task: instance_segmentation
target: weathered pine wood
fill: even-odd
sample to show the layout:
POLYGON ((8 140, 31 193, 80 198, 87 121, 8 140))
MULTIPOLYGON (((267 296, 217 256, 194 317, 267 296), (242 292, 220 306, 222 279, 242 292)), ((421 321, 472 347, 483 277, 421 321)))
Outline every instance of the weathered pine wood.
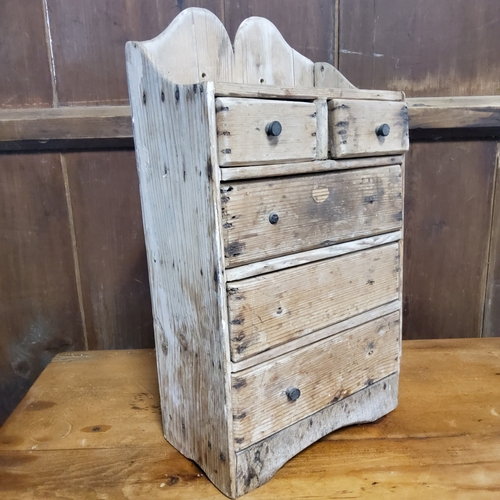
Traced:
POLYGON ((235 62, 232 82, 243 83, 258 83, 267 85, 298 86, 313 87, 313 62, 302 56, 290 47, 281 34, 271 22, 261 17, 250 17, 242 22, 236 33, 234 43, 234 52, 235 62))
POLYGON ((329 100, 329 117, 330 155, 334 158, 342 158, 356 156, 365 156, 383 154, 387 155, 405 152, 409 147, 408 118, 407 107, 406 103, 369 102, 338 100, 329 100), (386 137, 381 135, 376 131, 384 124, 389 125, 390 131, 386 137))
MULTIPOLYGON (((399 311, 320 341, 281 357, 232 375, 234 435, 237 451, 262 440, 302 419, 367 387, 398 370, 400 349, 399 332, 399 311), (301 391, 298 399, 292 401, 286 392, 293 388, 301 391)), ((363 421, 363 410, 354 409, 359 421, 363 421)))
POLYGON ((276 84, 272 85, 250 85, 220 82, 216 84, 216 96, 239 97, 256 97, 261 98, 284 99, 314 100, 317 99, 356 99, 386 101, 404 101, 404 95, 402 92, 359 89, 355 89, 336 88, 334 84, 327 88, 297 87, 289 87, 285 85, 276 84))
POLYGON ((219 97, 216 102, 219 165, 223 166, 253 164, 261 164, 294 160, 299 161, 316 158, 317 142, 316 104, 292 101, 273 101, 269 100, 225 98, 219 97), (277 120, 281 125, 281 133, 277 136, 269 136, 266 131, 266 126, 277 120))
POLYGON ((328 88, 351 89, 357 89, 354 85, 349 82, 346 77, 332 65, 324 62, 320 62, 314 64, 314 85, 318 88, 328 88))
POLYGON ((388 157, 358 158, 338 160, 331 160, 265 165, 257 165, 241 167, 227 167, 221 170, 221 181, 229 181, 283 176, 300 174, 306 171, 309 173, 315 173, 339 170, 401 164, 403 160, 403 155, 396 155, 388 157))
MULTIPOLYGON (((290 452, 277 440, 274 453, 282 458, 269 460, 263 477, 252 482, 255 471, 237 468, 236 453, 354 392, 364 391, 350 422, 359 422, 374 417, 373 404, 394 408, 394 394, 372 396, 369 387, 374 381, 397 372, 400 334, 400 250, 394 234, 402 227, 401 165, 311 175, 306 168, 294 177, 220 185, 220 166, 243 165, 324 160, 328 154, 329 97, 338 96, 350 103, 361 99, 380 108, 386 98, 401 109, 402 93, 359 92, 355 89, 326 89, 314 93, 314 63, 292 50, 272 23, 259 17, 245 20, 235 36, 234 51, 220 22, 209 12, 192 8, 181 15, 157 38, 144 43, 130 42, 127 47, 129 80, 151 287, 165 437, 180 451, 197 462, 221 491, 233 498, 271 476, 290 452), (317 387, 293 407, 298 411, 277 415, 272 425, 261 426, 255 413, 246 420, 247 395, 239 390, 260 372, 275 372, 274 381, 259 390, 267 402, 274 387, 292 376, 303 379, 305 389, 317 387), (288 268, 231 282, 226 289, 225 267, 319 248, 362 237, 376 238, 327 253, 342 256, 330 259, 324 252, 297 257, 311 261, 303 266, 291 259, 265 263, 261 270, 274 265, 288 268), (347 382, 338 388, 329 375, 321 380, 325 365, 342 357, 348 365, 348 353, 356 343, 369 349, 357 370, 332 371, 347 382), (243 369, 231 363, 274 348, 260 363, 243 369), (225 260, 240 255, 251 236, 263 232, 260 242, 240 261, 225 260), (386 346, 379 324, 387 313, 397 321, 391 322, 386 346), (230 231, 234 224, 246 234, 232 240, 222 230, 230 231), (382 343, 380 358, 372 356, 377 338, 382 343), (268 225, 285 230, 275 239, 268 225), (312 333, 309 345, 295 342, 312 333), (289 363, 283 372, 274 368, 282 362, 289 363), (221 89, 243 95, 218 95, 221 89), (260 231, 263 213, 266 219, 266 230, 260 231), (365 329, 371 330, 372 340, 366 340, 365 329), (255 219, 243 223, 247 212, 255 219), (250 431, 250 439, 241 433, 242 428, 250 431), (273 100, 272 94, 290 97, 273 100), (268 211, 279 204, 279 213, 268 211), (262 88, 269 95, 259 99, 262 88), (393 359, 388 370, 385 357, 393 359), (306 96, 299 97, 300 89, 306 89, 306 96), (273 132, 266 130, 274 121, 273 132)), ((260 409, 274 413, 272 403, 260 409)), ((325 429, 337 426, 317 420, 325 429)))
POLYGON ((299 252, 284 256, 260 261, 254 263, 226 269, 226 281, 230 282, 289 268, 325 259, 359 251, 381 245, 398 241, 402 238, 402 231, 394 231, 392 232, 332 245, 303 252, 299 252))
MULTIPOLYGON (((398 391, 399 375, 395 373, 384 378, 370 386, 342 399, 272 435, 268 438, 241 451, 236 454, 238 475, 237 480, 237 494, 242 495, 267 482, 274 476, 275 470, 281 467, 289 460, 302 450, 324 436, 335 430, 349 425, 373 422, 395 409, 398 403, 398 391), (352 412, 352 408, 363 407, 363 413, 352 412), (277 454, 278 445, 281 452, 277 454)), ((324 496, 325 491, 324 487, 316 492, 312 488, 304 493, 305 497, 314 495, 320 497, 324 496)), ((298 494, 298 489, 290 488, 288 493, 294 497, 298 494)), ((354 457, 349 465, 352 470, 353 464, 359 464, 354 457)), ((330 476, 337 477, 338 471, 333 471, 330 476)), ((305 476, 310 473, 307 466, 305 476)), ((318 484, 324 484, 322 480, 318 484)))
POLYGON ((397 242, 363 251, 276 272, 271 277, 261 276, 228 283, 228 299, 230 328, 231 360, 237 361, 310 333, 342 320, 399 298, 399 252, 397 242))
POLYGON ((400 310, 401 306, 399 299, 383 305, 344 320, 304 336, 277 346, 268 350, 237 362, 231 363, 232 374, 237 373, 260 364, 287 354, 314 343, 342 332, 386 315, 400 310))
POLYGON ((153 64, 136 43, 128 43, 127 50, 129 89, 133 111, 134 129, 151 291, 162 404, 162 418, 166 439, 186 456, 196 461, 216 485, 228 496, 235 496, 235 462, 231 439, 231 422, 226 416, 231 413, 229 374, 228 336, 225 318, 226 299, 223 269, 222 241, 220 237, 220 217, 218 205, 218 167, 213 146, 215 139, 215 101, 212 84, 182 85, 171 83, 160 75, 153 64))
POLYGON ((317 122, 316 139, 316 145, 315 160, 326 160, 328 157, 328 107, 326 99, 319 99, 314 102, 316 106, 316 118, 317 122))
POLYGON ((223 227, 226 263, 230 267, 329 245, 340 242, 401 229, 402 209, 402 189, 401 166, 393 166, 264 180, 230 183, 221 185, 223 227), (271 214, 276 214, 279 219, 274 223, 270 222, 271 214))

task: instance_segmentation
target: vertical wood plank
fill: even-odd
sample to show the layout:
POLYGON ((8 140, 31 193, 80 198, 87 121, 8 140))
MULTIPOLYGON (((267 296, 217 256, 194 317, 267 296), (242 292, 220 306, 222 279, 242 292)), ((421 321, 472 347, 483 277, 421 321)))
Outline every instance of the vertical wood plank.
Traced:
POLYGON ((407 156, 405 178, 406 188, 405 201, 404 310, 403 334, 406 339, 457 337, 477 337, 481 335, 485 291, 486 265, 491 218, 491 209, 496 147, 495 142, 467 142, 413 143, 407 156))
POLYGON ((36 156, 28 155, 0 155, 0 314, 2 319, 0 333, 0 423, 8 415, 54 355, 62 351, 84 348, 83 332, 76 290, 74 266, 66 200, 59 154, 40 154, 36 156))
POLYGON ((177 85, 163 78, 158 72, 154 62, 148 59, 140 44, 130 42, 127 46, 127 70, 134 127, 134 132, 151 288, 157 361, 160 383, 164 435, 179 451, 199 464, 213 483, 227 495, 235 495, 235 460, 233 444, 229 438, 232 424, 231 416, 229 343, 224 272, 219 181, 219 171, 217 163, 214 84, 210 82, 193 85, 177 85))
POLYGON ((232 41, 240 24, 247 18, 251 16, 259 16, 270 20, 278 29, 290 46, 304 56, 314 61, 324 61, 334 64, 334 3, 330 0, 271 0, 225 0, 225 24, 232 41))
POLYGON ((155 0, 132 0, 125 2, 121 0, 101 0, 97 2, 90 0, 47 0, 52 33, 59 100, 62 105, 87 103, 92 104, 106 103, 123 104, 128 102, 126 79, 124 46, 127 41, 149 39, 159 34, 181 10, 188 7, 199 6, 211 10, 221 18, 223 12, 221 0, 192 0, 172 2, 159 2, 155 0))
POLYGON ((438 2, 431 0, 340 0, 339 69, 358 88, 367 88, 404 90, 408 96, 477 95, 500 94, 500 67, 497 49, 500 45, 500 12, 497 0, 442 0, 438 2))
POLYGON ((81 280, 83 304, 89 349, 127 349, 153 347, 154 343, 147 267, 135 157, 132 151, 115 151, 111 152, 87 152, 71 153, 64 156, 67 167, 81 280))
POLYGON ((0 46, 0 65, 1 69, 0 102, 0 107, 19 107, 32 106, 43 107, 52 105, 52 89, 44 23, 44 15, 42 2, 37 0, 20 1, 16 0, 1 0, 0 5, 0 31, 2 39, 0 46))
POLYGON ((489 247, 488 268, 488 272, 486 289, 484 319, 482 332, 484 337, 496 337, 500 336, 500 174, 500 143, 497 143, 497 149, 494 197, 492 211, 492 221, 489 247))

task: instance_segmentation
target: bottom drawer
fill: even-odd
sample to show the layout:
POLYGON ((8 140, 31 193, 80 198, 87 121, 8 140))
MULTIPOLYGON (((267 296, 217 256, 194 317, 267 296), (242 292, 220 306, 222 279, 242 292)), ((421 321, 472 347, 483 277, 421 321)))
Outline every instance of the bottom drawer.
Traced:
POLYGON ((233 428, 236 450, 243 449, 308 416, 398 371, 400 350, 400 321, 399 312, 395 312, 264 363, 234 374, 232 381, 233 428))

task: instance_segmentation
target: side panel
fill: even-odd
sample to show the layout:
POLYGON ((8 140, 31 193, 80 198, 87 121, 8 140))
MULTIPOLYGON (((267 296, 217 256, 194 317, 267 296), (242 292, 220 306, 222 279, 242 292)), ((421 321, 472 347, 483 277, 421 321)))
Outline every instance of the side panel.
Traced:
POLYGON ((228 438, 230 431, 227 417, 231 412, 229 397, 229 365, 227 325, 222 311, 226 310, 219 219, 217 167, 210 144, 214 137, 214 97, 212 84, 175 85, 162 78, 137 44, 131 43, 127 47, 128 74, 148 261, 164 432, 169 442, 185 455, 199 464, 213 483, 227 495, 233 495, 234 486, 231 480, 234 454, 228 438))

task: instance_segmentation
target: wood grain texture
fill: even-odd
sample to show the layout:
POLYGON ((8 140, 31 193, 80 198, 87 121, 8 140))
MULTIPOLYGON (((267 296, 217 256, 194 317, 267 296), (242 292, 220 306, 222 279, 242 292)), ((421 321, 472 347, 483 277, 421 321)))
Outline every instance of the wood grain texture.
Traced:
POLYGON ((274 23, 287 42, 298 52, 313 61, 324 61, 333 63, 333 55, 335 50, 333 33, 334 17, 334 10, 332 2, 325 0, 310 0, 306 2, 299 0, 276 1, 254 0, 245 1, 237 0, 225 0, 225 23, 231 38, 234 39, 239 25, 247 18, 251 16, 258 16, 268 19, 274 23))
MULTIPOLYGON (((348 495, 377 500, 384 500, 390 496, 419 500, 431 495, 444 500, 467 499, 496 500, 500 486, 499 469, 500 443, 498 432, 500 397, 498 386, 500 338, 490 339, 452 339, 403 342, 398 409, 373 424, 348 427, 330 434, 286 463, 270 482, 249 494, 246 498, 265 500, 280 498, 321 498, 328 492, 342 497, 348 495)), ((126 495, 131 499, 224 499, 223 495, 210 483, 199 468, 172 448, 163 438, 158 410, 159 398, 153 350, 101 351, 61 354, 53 360, 0 431, 0 452, 2 495, 6 500, 30 500, 42 496, 80 499, 83 495, 116 498, 126 495), (37 431, 46 429, 46 441, 33 441, 37 431), (62 438, 60 422, 70 423, 70 432, 62 438)), ((255 466, 255 449, 252 455, 237 457, 255 466)), ((265 446, 259 456, 267 463, 265 446)), ((338 419, 348 418, 349 406, 338 419)), ((290 438, 290 449, 298 440, 290 438)))
POLYGON ((326 246, 348 240, 389 232, 401 228, 402 212, 402 189, 401 166, 392 166, 292 177, 221 184, 222 212, 226 265, 230 267, 279 256, 326 246), (279 218, 275 224, 270 222, 270 214, 277 214, 279 218))
POLYGON ((0 308, 2 322, 0 337, 0 423, 7 417, 54 355, 61 351, 85 348, 85 343, 78 301, 67 205, 59 154, 40 154, 35 157, 28 155, 0 155, 0 308))
POLYGON ((292 101, 278 101, 255 99, 246 99, 226 98, 218 97, 216 101, 217 138, 219 165, 224 166, 273 163, 273 162, 313 160, 316 156, 318 123, 315 104, 292 101), (267 125, 277 120, 281 125, 281 132, 277 137, 268 135, 266 131, 267 125))
POLYGON ((499 94, 500 65, 496 48, 500 42, 498 4, 496 0, 480 0, 473 2, 466 0, 444 0, 437 3, 432 0, 423 0, 418 2, 393 0, 340 0, 339 70, 357 87, 370 88, 403 89, 409 97, 420 96, 461 96, 499 94))
POLYGON ((203 6, 222 16, 222 5, 220 0, 213 0, 173 2, 158 2, 154 0, 122 2, 118 0, 106 0, 96 3, 91 0, 78 1, 58 0, 47 0, 52 34, 58 93, 61 104, 95 103, 124 104, 128 102, 126 81, 124 47, 128 40, 140 40, 149 39, 161 32, 183 8, 191 6, 203 6))
POLYGON ((0 110, 0 142, 33 140, 40 141, 59 139, 87 139, 132 138, 132 126, 129 106, 91 106, 87 107, 67 107, 63 108, 31 109, 0 110))
POLYGON ((244 20, 240 25, 234 37, 234 72, 231 82, 250 84, 258 83, 267 85, 296 86, 312 87, 314 83, 313 62, 293 49, 273 23, 266 18, 258 17, 251 17, 244 20))
POLYGON ((431 336, 464 337, 481 335, 486 279, 486 266, 491 218, 492 195, 495 166, 496 144, 492 142, 476 142, 413 143, 406 162, 405 216, 404 297, 404 338, 425 338, 431 336))
POLYGON ((237 373, 260 364, 292 352, 296 350, 337 334, 344 331, 358 326, 386 315, 400 310, 402 302, 398 299, 334 324, 322 329, 307 335, 285 343, 276 347, 253 356, 231 364, 231 369, 233 374, 237 373))
POLYGON ((64 154, 64 160, 67 168, 82 290, 82 296, 89 349, 145 348, 154 346, 149 285, 135 156, 131 151, 89 152, 64 154))
MULTIPOLYGON (((130 118, 130 108, 126 106, 78 106, 74 107, 0 110, 0 143, 29 140, 36 141, 82 139, 132 139, 132 126, 130 118)), ((410 130, 423 129, 497 129, 500 125, 500 98, 496 96, 475 96, 473 97, 416 98, 407 99, 410 130)), ((340 91, 318 89, 318 94, 314 91, 303 89, 298 90, 249 86, 244 90, 231 84, 217 84, 221 94, 227 89, 227 94, 242 97, 249 97, 253 92, 260 97, 287 99, 294 95, 300 98, 313 99, 316 94, 326 98, 340 97, 340 91)), ((378 94, 360 90, 358 96, 364 99, 376 98, 378 94)), ((4 145, 0 144, 0 148, 4 149, 4 145)), ((350 93, 351 99, 355 95, 350 93)))
POLYGON ((333 65, 322 62, 316 62, 314 68, 314 73, 315 77, 314 84, 316 88, 336 88, 355 89, 356 87, 349 82, 333 65))
POLYGON ((470 97, 441 97, 411 98, 407 100, 409 116, 409 124, 411 129, 439 129, 476 128, 500 128, 500 96, 472 96, 470 97))
POLYGON ((351 253, 381 245, 398 241, 402 238, 402 230, 391 232, 328 246, 307 251, 261 261, 228 269, 225 270, 227 282, 235 281, 255 276, 269 273, 334 257, 351 253))
MULTIPOLYGON (((398 403, 398 386, 399 378, 398 374, 393 374, 380 380, 365 388, 334 403, 304 419, 296 422, 266 439, 255 444, 237 453, 236 457, 238 473, 237 482, 237 494, 244 494, 269 481, 280 467, 302 450, 322 437, 337 429, 354 424, 373 422, 395 409, 398 403), (352 412, 352 407, 363 407, 363 413, 352 412)), ((324 491, 316 493, 309 489, 308 496, 301 498, 314 498, 314 496, 323 496, 324 491)), ((297 490, 289 493, 295 497, 297 490)))
POLYGON ((280 99, 289 99, 293 98, 302 100, 329 99, 337 98, 346 99, 382 100, 395 101, 403 101, 404 97, 403 92, 383 90, 372 90, 345 88, 317 88, 296 86, 292 88, 289 84, 276 82, 272 84, 256 85, 254 81, 243 84, 233 83, 216 82, 216 96, 237 97, 252 97, 280 99))
POLYGON ((227 320, 220 217, 218 173, 215 143, 216 139, 214 87, 212 83, 184 86, 171 83, 160 76, 153 64, 134 41, 126 45, 129 84, 147 253, 161 394, 163 426, 166 438, 185 455, 197 462, 221 491, 232 497, 235 491, 234 453, 230 439, 231 422, 226 416, 231 414, 227 320))
POLYGON ((409 147, 408 118, 407 103, 349 101, 333 99, 329 103, 329 141, 330 157, 337 158, 377 155, 383 154, 388 155, 406 152, 409 147), (390 132, 386 137, 380 136, 377 129, 384 124, 390 126, 390 132))
POLYGON ((0 86, 0 107, 4 108, 37 106, 42 107, 52 105, 53 101, 51 77, 49 65, 49 51, 46 40, 44 17, 43 2, 33 0, 21 2, 14 0, 2 0, 0 7, 0 31, 3 40, 0 46, 0 63, 2 70, 2 82, 0 86))
POLYGON ((265 276, 228 283, 228 300, 230 329, 231 359, 236 361, 305 335, 355 315, 399 298, 399 254, 397 242, 388 245, 277 272, 269 278, 265 276))
MULTIPOLYGON (((233 428, 236 450, 241 450, 348 396, 396 372, 399 366, 400 342, 399 311, 392 314, 322 340, 288 354, 232 375, 233 399, 233 428), (300 396, 293 402, 286 394, 292 388, 300 390, 300 396)), ((363 421, 363 409, 357 412, 359 421, 363 421)))
POLYGON ((278 177, 286 175, 293 175, 302 174, 305 170, 309 173, 315 173, 360 168, 401 164, 403 160, 403 155, 395 155, 388 157, 356 158, 352 159, 305 162, 264 165, 258 165, 239 167, 227 167, 221 170, 221 181, 228 181, 265 178, 270 177, 278 177))
POLYGON ((233 48, 224 26, 217 16, 207 10, 197 9, 187 9, 180 14, 156 37, 143 43, 143 48, 156 63, 158 70, 170 81, 184 84, 205 81, 232 81, 234 61, 233 48))
POLYGON ((494 178, 494 184, 492 204, 492 214, 491 229, 488 253, 488 271, 486 285, 483 325, 482 336, 487 337, 500 337, 500 236, 500 176, 499 172, 500 166, 500 145, 497 145, 496 164, 494 178))

